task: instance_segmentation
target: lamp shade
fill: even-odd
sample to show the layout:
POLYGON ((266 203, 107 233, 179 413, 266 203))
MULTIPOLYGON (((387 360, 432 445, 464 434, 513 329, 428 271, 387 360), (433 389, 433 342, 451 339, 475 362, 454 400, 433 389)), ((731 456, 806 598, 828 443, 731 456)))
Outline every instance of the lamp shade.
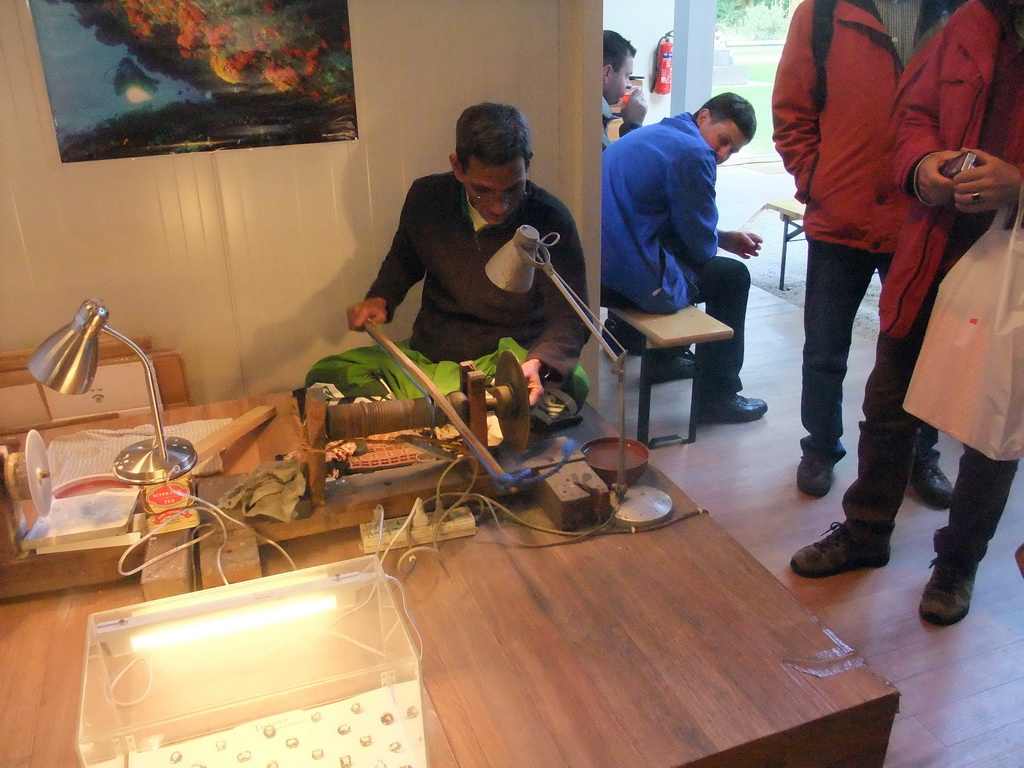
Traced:
POLYGON ((512 239, 492 256, 486 266, 486 274, 490 281, 499 288, 510 293, 525 293, 532 287, 535 268, 534 263, 540 240, 539 232, 531 225, 522 225, 515 233, 512 239))
POLYGON ((100 300, 86 300, 80 307, 71 323, 58 330, 46 339, 31 356, 28 367, 34 378, 47 387, 64 394, 83 394, 87 392, 95 376, 98 358, 98 338, 108 318, 108 311, 100 300))

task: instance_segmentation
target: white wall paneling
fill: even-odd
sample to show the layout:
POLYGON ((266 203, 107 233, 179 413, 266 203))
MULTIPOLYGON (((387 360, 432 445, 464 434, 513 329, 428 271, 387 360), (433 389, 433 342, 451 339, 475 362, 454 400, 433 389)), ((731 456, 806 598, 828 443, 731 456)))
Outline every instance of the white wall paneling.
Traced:
MULTIPOLYGON (((0 3, 0 348, 30 347, 68 320, 84 297, 101 297, 108 303, 113 327, 127 334, 151 334, 156 345, 184 351, 196 402, 295 388, 318 357, 369 341, 345 328, 344 307, 362 297, 389 245, 407 187, 418 175, 447 170, 457 116, 465 106, 487 99, 518 104, 529 117, 537 146, 532 178, 566 200, 578 218, 590 262, 590 281, 596 296, 599 249, 599 148, 588 146, 599 99, 601 0, 524 0, 513 4, 497 0, 349 0, 360 139, 355 141, 67 164, 60 163, 28 4, 21 0, 0 3)), ((395 339, 407 336, 419 295, 408 298, 388 333, 395 339)))

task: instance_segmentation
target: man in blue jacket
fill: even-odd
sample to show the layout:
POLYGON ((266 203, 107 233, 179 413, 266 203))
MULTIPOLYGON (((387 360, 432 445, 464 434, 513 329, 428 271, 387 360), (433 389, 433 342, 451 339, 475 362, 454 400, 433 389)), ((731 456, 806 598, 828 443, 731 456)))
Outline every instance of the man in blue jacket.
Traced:
POLYGON ((750 276, 742 261, 716 255, 719 247, 746 260, 758 252, 760 237, 740 232, 719 232, 715 190, 717 166, 752 140, 757 126, 752 104, 732 92, 713 97, 694 114, 683 113, 637 129, 612 144, 603 152, 601 297, 603 306, 637 308, 647 313, 669 314, 695 303, 704 303, 708 314, 733 328, 733 339, 699 346, 696 361, 698 372, 694 394, 695 417, 703 422, 737 423, 758 420, 768 411, 765 401, 739 395, 742 385, 739 375, 744 355, 744 327, 750 276))

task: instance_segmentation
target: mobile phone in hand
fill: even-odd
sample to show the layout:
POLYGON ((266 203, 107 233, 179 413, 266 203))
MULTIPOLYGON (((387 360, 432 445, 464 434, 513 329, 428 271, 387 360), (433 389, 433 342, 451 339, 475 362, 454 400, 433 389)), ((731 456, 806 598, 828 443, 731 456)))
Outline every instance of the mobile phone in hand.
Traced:
POLYGON ((951 179, 960 173, 974 167, 977 163, 977 155, 969 150, 960 154, 944 163, 940 169, 941 175, 951 179))

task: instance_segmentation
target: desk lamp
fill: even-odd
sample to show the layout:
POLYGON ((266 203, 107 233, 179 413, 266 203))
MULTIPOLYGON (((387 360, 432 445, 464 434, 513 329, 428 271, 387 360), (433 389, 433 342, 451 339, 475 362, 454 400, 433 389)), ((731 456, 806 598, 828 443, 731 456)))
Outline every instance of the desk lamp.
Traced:
POLYGON ((612 369, 618 381, 618 457, 616 482, 613 491, 613 504, 616 523, 626 528, 641 528, 655 524, 672 512, 671 498, 661 490, 647 486, 627 487, 625 464, 626 449, 624 364, 626 353, 621 343, 608 331, 598 317, 553 268, 548 248, 556 244, 560 238, 559 233, 550 233, 542 239, 534 227, 525 224, 516 231, 511 240, 493 255, 486 266, 486 273, 491 282, 501 289, 513 293, 525 293, 532 287, 534 271, 540 270, 551 280, 572 308, 589 329, 612 362, 612 369))
POLYGON ((62 394, 84 394, 89 388, 95 376, 98 358, 98 338, 102 332, 112 335, 130 348, 143 361, 156 437, 127 446, 114 460, 114 475, 122 481, 134 485, 158 484, 177 478, 191 470, 197 460, 197 454, 191 443, 183 438, 165 438, 155 373, 151 362, 142 349, 128 338, 107 326, 108 311, 101 300, 85 300, 71 323, 52 334, 34 352, 28 364, 29 371, 42 384, 62 394))

